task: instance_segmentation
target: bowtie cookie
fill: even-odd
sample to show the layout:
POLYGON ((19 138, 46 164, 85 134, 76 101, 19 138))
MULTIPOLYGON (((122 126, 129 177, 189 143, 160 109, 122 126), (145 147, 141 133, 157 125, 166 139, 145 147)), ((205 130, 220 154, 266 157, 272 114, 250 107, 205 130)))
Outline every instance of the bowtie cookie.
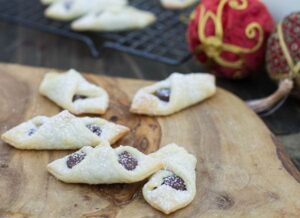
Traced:
POLYGON ((197 2, 197 0, 160 0, 160 1, 164 8, 171 9, 181 9, 186 8, 197 2))
POLYGON ((53 4, 46 9, 45 14, 47 17, 54 19, 60 20, 69 21, 93 11, 97 11, 106 9, 113 6, 118 5, 120 6, 128 4, 127 0, 108 0, 110 1, 104 0, 64 0, 62 1, 54 2, 53 4))
POLYGON ((87 146, 72 154, 60 159, 54 161, 48 165, 48 171, 58 179, 68 183, 104 184, 121 183, 134 183, 145 179, 155 172, 162 168, 162 164, 160 160, 146 155, 134 148, 129 146, 121 146, 114 149, 108 145, 106 146, 98 146, 94 148, 87 146))
POLYGON ((88 14, 77 20, 73 22, 71 26, 73 30, 80 31, 121 31, 133 29, 141 29, 149 25, 155 21, 156 17, 152 13, 145 11, 140 10, 133 7, 127 6, 122 7, 118 6, 119 7, 112 7, 102 11, 94 12, 88 14))
POLYGON ((113 143, 121 137, 125 135, 129 130, 127 127, 115 124, 99 118, 92 118, 86 117, 82 118, 76 117, 67 111, 64 111, 52 117, 38 116, 11 129, 6 132, 1 136, 2 140, 17 148, 22 149, 77 149, 87 145, 91 146, 104 145, 113 143))
POLYGON ((105 113, 108 107, 109 97, 107 93, 104 89, 100 87, 90 83, 83 78, 80 73, 72 69, 65 73, 61 73, 51 72, 46 74, 40 86, 39 90, 41 94, 47 97, 63 108, 68 110, 76 115, 89 113, 90 114, 101 114, 105 113))
POLYGON ((169 144, 149 156, 157 158, 164 163, 164 168, 153 175, 148 182, 144 185, 143 190, 143 195, 146 201, 155 208, 167 214, 171 213, 177 210, 186 206, 194 199, 196 192, 196 182, 195 169, 197 160, 194 156, 190 154, 183 148, 175 144, 169 144))
POLYGON ((200 73, 184 74, 177 73, 173 73, 166 79, 149 86, 143 88, 138 91, 134 97, 131 106, 130 111, 134 113, 140 114, 153 115, 168 115, 172 114, 197 103, 205 99, 210 97, 215 94, 216 90, 215 81, 215 77, 209 74, 200 73))

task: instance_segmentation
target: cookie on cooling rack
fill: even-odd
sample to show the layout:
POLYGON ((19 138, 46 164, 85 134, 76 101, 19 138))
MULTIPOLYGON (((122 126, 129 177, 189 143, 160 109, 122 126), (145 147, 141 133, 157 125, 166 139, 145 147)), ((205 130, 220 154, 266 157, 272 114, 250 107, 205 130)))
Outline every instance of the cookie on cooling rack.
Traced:
POLYGON ((183 9, 188 7, 197 2, 197 0, 160 0, 161 3, 164 8, 171 9, 183 9))
POLYGON ((122 6, 128 4, 128 0, 108 0, 110 1, 104 0, 61 0, 56 2, 55 2, 48 7, 45 12, 46 17, 58 20, 62 20, 67 21, 72 20, 93 11, 97 11, 106 9, 113 6, 122 6))
POLYGON ((63 0, 40 0, 42 4, 47 5, 51 4, 55 2, 61 1, 63 0))
POLYGON ((135 29, 141 29, 153 23, 156 19, 155 15, 150 12, 141 10, 130 6, 116 6, 103 10, 89 13, 86 15, 73 22, 71 26, 73 30, 78 31, 121 31, 135 29))

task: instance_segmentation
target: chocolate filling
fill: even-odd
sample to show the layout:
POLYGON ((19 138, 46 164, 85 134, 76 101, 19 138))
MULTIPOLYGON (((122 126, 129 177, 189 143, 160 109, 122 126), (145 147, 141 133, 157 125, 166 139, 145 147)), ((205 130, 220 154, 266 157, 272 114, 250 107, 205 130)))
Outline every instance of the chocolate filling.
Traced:
POLYGON ((138 162, 129 152, 125 151, 121 153, 120 152, 118 162, 127 170, 131 171, 135 169, 138 164, 138 162))
POLYGON ((169 102, 170 98, 171 90, 170 88, 161 88, 154 92, 154 95, 158 97, 161 100, 167 102, 169 102))
POLYGON ((29 129, 27 134, 30 136, 34 134, 43 124, 44 123, 34 123, 34 127, 29 129))
POLYGON ((67 164, 68 168, 70 168, 70 169, 79 163, 85 158, 86 154, 87 153, 81 152, 79 153, 74 153, 69 156, 68 156, 66 164, 67 164))
POLYGON ((72 102, 74 102, 81 99, 85 99, 89 97, 82 95, 74 95, 72 99, 72 102))
POLYGON ((36 128, 31 128, 30 130, 29 128, 28 135, 30 136, 34 134, 37 130, 36 128))
POLYGON ((180 177, 174 174, 169 176, 168 176, 164 178, 163 179, 162 185, 167 185, 177 190, 184 191, 188 190, 186 188, 186 186, 184 180, 180 177))
POLYGON ((91 124, 85 126, 91 131, 98 136, 100 136, 102 132, 102 129, 98 126, 91 124))

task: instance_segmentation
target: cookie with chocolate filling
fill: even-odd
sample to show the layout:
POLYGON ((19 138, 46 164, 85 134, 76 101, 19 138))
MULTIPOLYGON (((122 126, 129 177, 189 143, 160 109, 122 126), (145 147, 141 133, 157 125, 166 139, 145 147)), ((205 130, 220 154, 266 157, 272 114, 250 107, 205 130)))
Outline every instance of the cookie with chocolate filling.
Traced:
POLYGON ((61 107, 68 110, 72 113, 77 115, 84 114, 104 114, 108 108, 109 98, 108 94, 103 88, 98 85, 93 84, 89 82, 78 72, 72 69, 64 73, 50 72, 46 74, 40 86, 39 90, 40 94, 45 96, 61 107))
POLYGON ((214 95, 216 91, 215 80, 214 76, 209 74, 199 73, 183 74, 177 73, 173 73, 166 79, 149 86, 140 89, 135 95, 132 102, 130 110, 132 113, 143 114, 153 116, 164 116, 169 115, 182 110, 193 105, 198 103, 214 95))
POLYGON ((150 205, 159 210, 167 214, 171 213, 186 206, 191 203, 195 196, 196 192, 196 180, 195 169, 197 160, 194 155, 188 153, 184 148, 179 146, 175 144, 169 144, 149 156, 162 160, 165 168, 155 173, 150 179, 143 187, 143 195, 145 199, 150 205))
POLYGON ((67 111, 64 111, 52 117, 38 116, 33 118, 7 131, 1 136, 2 140, 19 149, 36 149, 41 150, 48 149, 77 149, 87 145, 92 146, 96 146, 106 144, 112 144, 129 132, 129 128, 106 120, 101 118, 83 117, 77 117, 71 114, 67 111))
POLYGON ((85 146, 74 154, 65 157, 54 161, 48 165, 48 171, 58 179, 67 183, 76 183, 99 184, 126 183, 132 183, 141 181, 148 177, 162 168, 163 166, 161 161, 148 155, 146 155, 134 148, 129 146, 120 146, 114 149, 108 145, 103 146, 98 146, 94 148, 89 146, 85 146))

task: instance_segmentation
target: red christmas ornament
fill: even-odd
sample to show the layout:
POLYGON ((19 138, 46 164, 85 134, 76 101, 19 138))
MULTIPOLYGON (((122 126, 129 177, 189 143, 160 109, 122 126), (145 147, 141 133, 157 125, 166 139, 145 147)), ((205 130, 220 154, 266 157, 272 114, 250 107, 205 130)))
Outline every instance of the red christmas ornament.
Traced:
POLYGON ((266 42, 267 39, 274 28, 274 22, 268 10, 262 2, 258 0, 202 0, 201 2, 192 13, 188 28, 188 42, 191 50, 196 56, 198 60, 208 66, 211 72, 219 76, 230 78, 241 78, 246 76, 255 71, 261 64, 264 59, 266 42))
POLYGON ((277 27, 271 35, 268 41, 267 47, 266 58, 266 64, 269 75, 272 79, 279 82, 279 87, 273 94, 266 98, 250 102, 249 104, 255 111, 260 112, 269 109, 285 96, 289 94, 293 90, 293 94, 296 94, 296 96, 300 97, 300 12, 296 12, 284 18, 277 26, 277 27))

